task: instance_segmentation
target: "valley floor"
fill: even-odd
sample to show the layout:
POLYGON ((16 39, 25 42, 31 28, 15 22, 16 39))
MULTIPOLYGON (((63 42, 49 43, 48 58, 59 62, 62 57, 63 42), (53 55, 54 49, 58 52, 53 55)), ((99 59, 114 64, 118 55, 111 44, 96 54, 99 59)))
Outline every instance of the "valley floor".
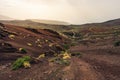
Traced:
POLYGON ((43 62, 42 62, 36 65, 37 64, 33 65, 30 69, 20 69, 15 71, 11 71, 8 67, 4 68, 3 67, 4 65, 0 67, 0 69, 3 68, 0 72, 0 78, 3 80, 120 80, 120 60, 119 47, 117 48, 113 47, 108 45, 109 46, 101 46, 92 48, 94 47, 92 46, 80 46, 82 45, 78 46, 71 47, 71 52, 82 52, 82 54, 80 58, 76 57, 72 57, 71 60, 71 64, 68 66, 64 66, 47 62, 46 58, 43 62))

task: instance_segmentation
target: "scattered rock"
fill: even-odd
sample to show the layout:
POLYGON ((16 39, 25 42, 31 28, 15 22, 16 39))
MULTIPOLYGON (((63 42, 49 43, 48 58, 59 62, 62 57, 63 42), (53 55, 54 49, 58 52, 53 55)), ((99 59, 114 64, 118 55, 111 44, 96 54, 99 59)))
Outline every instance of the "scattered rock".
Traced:
POLYGON ((31 43, 27 43, 28 46, 32 46, 32 44, 31 43))

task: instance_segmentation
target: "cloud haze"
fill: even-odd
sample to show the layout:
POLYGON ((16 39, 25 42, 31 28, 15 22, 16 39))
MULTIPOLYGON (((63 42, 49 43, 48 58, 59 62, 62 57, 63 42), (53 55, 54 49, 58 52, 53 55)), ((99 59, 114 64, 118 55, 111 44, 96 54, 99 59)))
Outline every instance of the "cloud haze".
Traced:
POLYGON ((91 22, 99 22, 111 19, 120 18, 120 0, 0 0, 0 12, 2 15, 6 15, 17 19, 31 19, 29 18, 36 19, 45 19, 54 20, 67 21, 67 22, 79 24, 91 22))

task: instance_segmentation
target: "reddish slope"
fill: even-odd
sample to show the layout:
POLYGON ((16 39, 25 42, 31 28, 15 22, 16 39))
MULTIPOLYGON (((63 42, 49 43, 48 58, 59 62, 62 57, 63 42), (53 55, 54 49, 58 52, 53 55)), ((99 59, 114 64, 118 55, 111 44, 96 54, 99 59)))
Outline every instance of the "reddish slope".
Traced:
POLYGON ((45 53, 47 55, 53 55, 53 53, 60 53, 61 50, 62 52, 62 47, 61 45, 65 43, 66 39, 58 34, 57 32, 47 29, 38 29, 40 30, 25 28, 17 26, 9 25, 3 25, 5 26, 4 28, 0 28, 0 34, 5 36, 1 36, 0 42, 1 46, 0 47, 1 50, 0 55, 1 55, 0 58, 2 60, 6 59, 7 60, 15 59, 16 56, 25 55, 30 55, 36 57, 40 55, 41 54, 45 53), (27 50, 27 54, 24 54, 18 53, 19 48, 25 48, 27 50), (14 35, 15 36, 14 39, 9 38, 10 35, 14 35), (56 44, 52 47, 49 47, 50 44, 56 44), (32 44, 30 47, 29 44, 32 44), (2 45, 3 44, 4 42, 4 45, 2 45))

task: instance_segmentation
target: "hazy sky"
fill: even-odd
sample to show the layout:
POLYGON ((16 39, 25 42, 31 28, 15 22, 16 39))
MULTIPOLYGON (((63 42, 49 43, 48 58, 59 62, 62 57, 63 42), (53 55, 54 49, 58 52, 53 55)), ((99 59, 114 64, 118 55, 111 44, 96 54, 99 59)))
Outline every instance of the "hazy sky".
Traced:
POLYGON ((108 20, 118 18, 120 18, 120 0, 0 0, 0 14, 4 15, 17 19, 31 19, 29 18, 36 19, 42 19, 55 20, 66 21, 72 23, 80 24, 84 23, 99 22, 108 20))

